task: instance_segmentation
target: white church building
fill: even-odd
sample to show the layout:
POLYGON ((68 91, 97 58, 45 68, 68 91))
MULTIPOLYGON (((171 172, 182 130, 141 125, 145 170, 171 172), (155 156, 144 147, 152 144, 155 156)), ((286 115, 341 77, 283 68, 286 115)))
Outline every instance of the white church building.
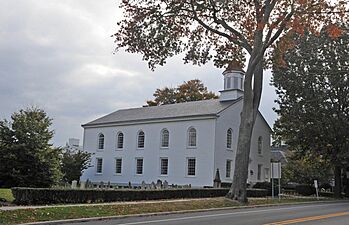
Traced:
MULTIPOLYGON (((125 109, 121 109, 83 125, 84 130, 83 149, 88 152, 92 153, 91 167, 84 171, 81 179, 96 182, 108 182, 118 185, 126 185, 130 182, 134 185, 139 185, 144 181, 148 183, 155 182, 159 179, 170 184, 187 185, 189 184, 194 187, 213 186, 216 171, 219 170, 221 181, 231 183, 233 177, 235 158, 242 105, 244 71, 238 67, 230 66, 223 74, 224 78, 224 86, 219 99, 206 100, 166 105, 125 109)), ((261 114, 258 112, 252 135, 248 182, 252 184, 258 182, 269 181, 270 167, 270 139, 271 129, 261 114)))

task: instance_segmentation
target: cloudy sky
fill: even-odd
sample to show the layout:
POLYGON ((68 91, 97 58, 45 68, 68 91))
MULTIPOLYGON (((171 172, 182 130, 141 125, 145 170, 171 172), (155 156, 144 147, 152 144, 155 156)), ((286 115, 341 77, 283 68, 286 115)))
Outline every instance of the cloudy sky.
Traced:
MULTIPOLYGON (((1 0, 0 19, 0 119, 9 118, 12 112, 28 106, 37 106, 44 109, 53 120, 53 128, 56 134, 53 141, 56 146, 64 145, 70 136, 82 139, 83 130, 80 125, 118 109, 141 106, 148 100, 152 98, 152 94, 156 88, 167 86, 176 86, 184 81, 196 78, 201 79, 210 90, 217 92, 223 88, 222 70, 214 68, 212 64, 201 67, 183 64, 180 56, 169 60, 165 66, 157 68, 155 72, 149 70, 146 63, 142 61, 140 55, 128 54, 121 51, 113 55, 114 45, 113 40, 110 36, 116 31, 116 23, 121 17, 121 12, 118 6, 119 0, 18 0, 1 0)), ((276 97, 273 87, 269 86, 271 74, 267 71, 265 79, 263 94, 260 109, 268 122, 272 126, 276 117, 272 109, 275 105, 274 101, 276 97)))

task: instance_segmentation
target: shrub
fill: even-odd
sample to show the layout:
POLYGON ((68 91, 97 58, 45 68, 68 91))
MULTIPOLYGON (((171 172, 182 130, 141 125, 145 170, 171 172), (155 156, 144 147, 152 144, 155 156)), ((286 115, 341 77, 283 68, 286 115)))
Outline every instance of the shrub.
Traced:
MULTIPOLYGON (((253 187, 253 188, 258 189, 263 189, 267 190, 267 194, 271 196, 272 194, 272 184, 269 182, 257 182, 253 187)), ((277 196, 278 194, 278 188, 277 184, 274 183, 274 195, 277 196)))
POLYGON ((304 184, 300 184, 295 187, 295 190, 298 194, 306 196, 312 195, 316 193, 316 191, 315 187, 314 187, 310 185, 304 184))
POLYGON ((332 192, 321 192, 320 190, 319 195, 319 196, 333 198, 334 197, 334 193, 332 192))
MULTIPOLYGON (((27 205, 31 204, 35 205, 42 204, 76 203, 92 203, 103 202, 126 201, 149 200, 167 199, 190 198, 222 197, 226 195, 229 189, 222 188, 218 189, 214 188, 206 189, 177 189, 155 190, 141 190, 123 189, 119 190, 87 189, 83 190, 75 189, 59 189, 37 188, 11 188, 15 199, 14 203, 23 205, 27 205)), ((260 190, 252 189, 247 191, 248 197, 261 197, 266 196, 266 190, 260 190)))

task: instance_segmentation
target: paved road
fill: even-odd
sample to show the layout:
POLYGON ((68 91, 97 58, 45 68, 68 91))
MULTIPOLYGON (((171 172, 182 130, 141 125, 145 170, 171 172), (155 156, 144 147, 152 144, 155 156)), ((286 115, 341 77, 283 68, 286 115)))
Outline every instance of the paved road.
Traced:
POLYGON ((282 225, 286 224, 323 225, 349 225, 349 202, 333 202, 331 203, 305 204, 299 205, 266 207, 247 209, 239 209, 221 210, 205 212, 174 214, 158 216, 134 217, 101 221, 96 221, 80 223, 74 223, 74 225, 141 225, 145 224, 166 225, 221 225, 229 224, 240 225, 282 225))

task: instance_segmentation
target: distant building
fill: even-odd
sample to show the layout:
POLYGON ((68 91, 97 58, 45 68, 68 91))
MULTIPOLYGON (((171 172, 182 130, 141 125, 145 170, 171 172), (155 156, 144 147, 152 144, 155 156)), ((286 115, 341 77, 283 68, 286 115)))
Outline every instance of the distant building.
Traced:
MULTIPOLYGON (((159 179, 168 183, 181 185, 190 184, 195 187, 212 186, 218 168, 222 182, 232 182, 234 169, 240 120, 240 115, 242 108, 243 86, 244 72, 241 68, 230 65, 224 73, 224 86, 219 99, 197 101, 167 105, 125 109, 119 110, 83 125, 84 130, 83 149, 88 152, 93 153, 91 162, 92 166, 84 171, 81 180, 88 179, 93 182, 108 181, 114 184, 124 185, 130 182, 134 185, 139 185, 144 181, 148 183, 155 182, 159 179)), ((269 181, 270 167, 270 137, 271 129, 261 114, 258 113, 254 127, 252 137, 248 182, 253 183, 265 181, 269 181)))
POLYGON ((83 147, 79 145, 80 140, 75 138, 69 138, 68 143, 67 141, 65 148, 64 146, 64 150, 74 152, 81 150, 80 151, 84 150, 83 149, 83 147))

